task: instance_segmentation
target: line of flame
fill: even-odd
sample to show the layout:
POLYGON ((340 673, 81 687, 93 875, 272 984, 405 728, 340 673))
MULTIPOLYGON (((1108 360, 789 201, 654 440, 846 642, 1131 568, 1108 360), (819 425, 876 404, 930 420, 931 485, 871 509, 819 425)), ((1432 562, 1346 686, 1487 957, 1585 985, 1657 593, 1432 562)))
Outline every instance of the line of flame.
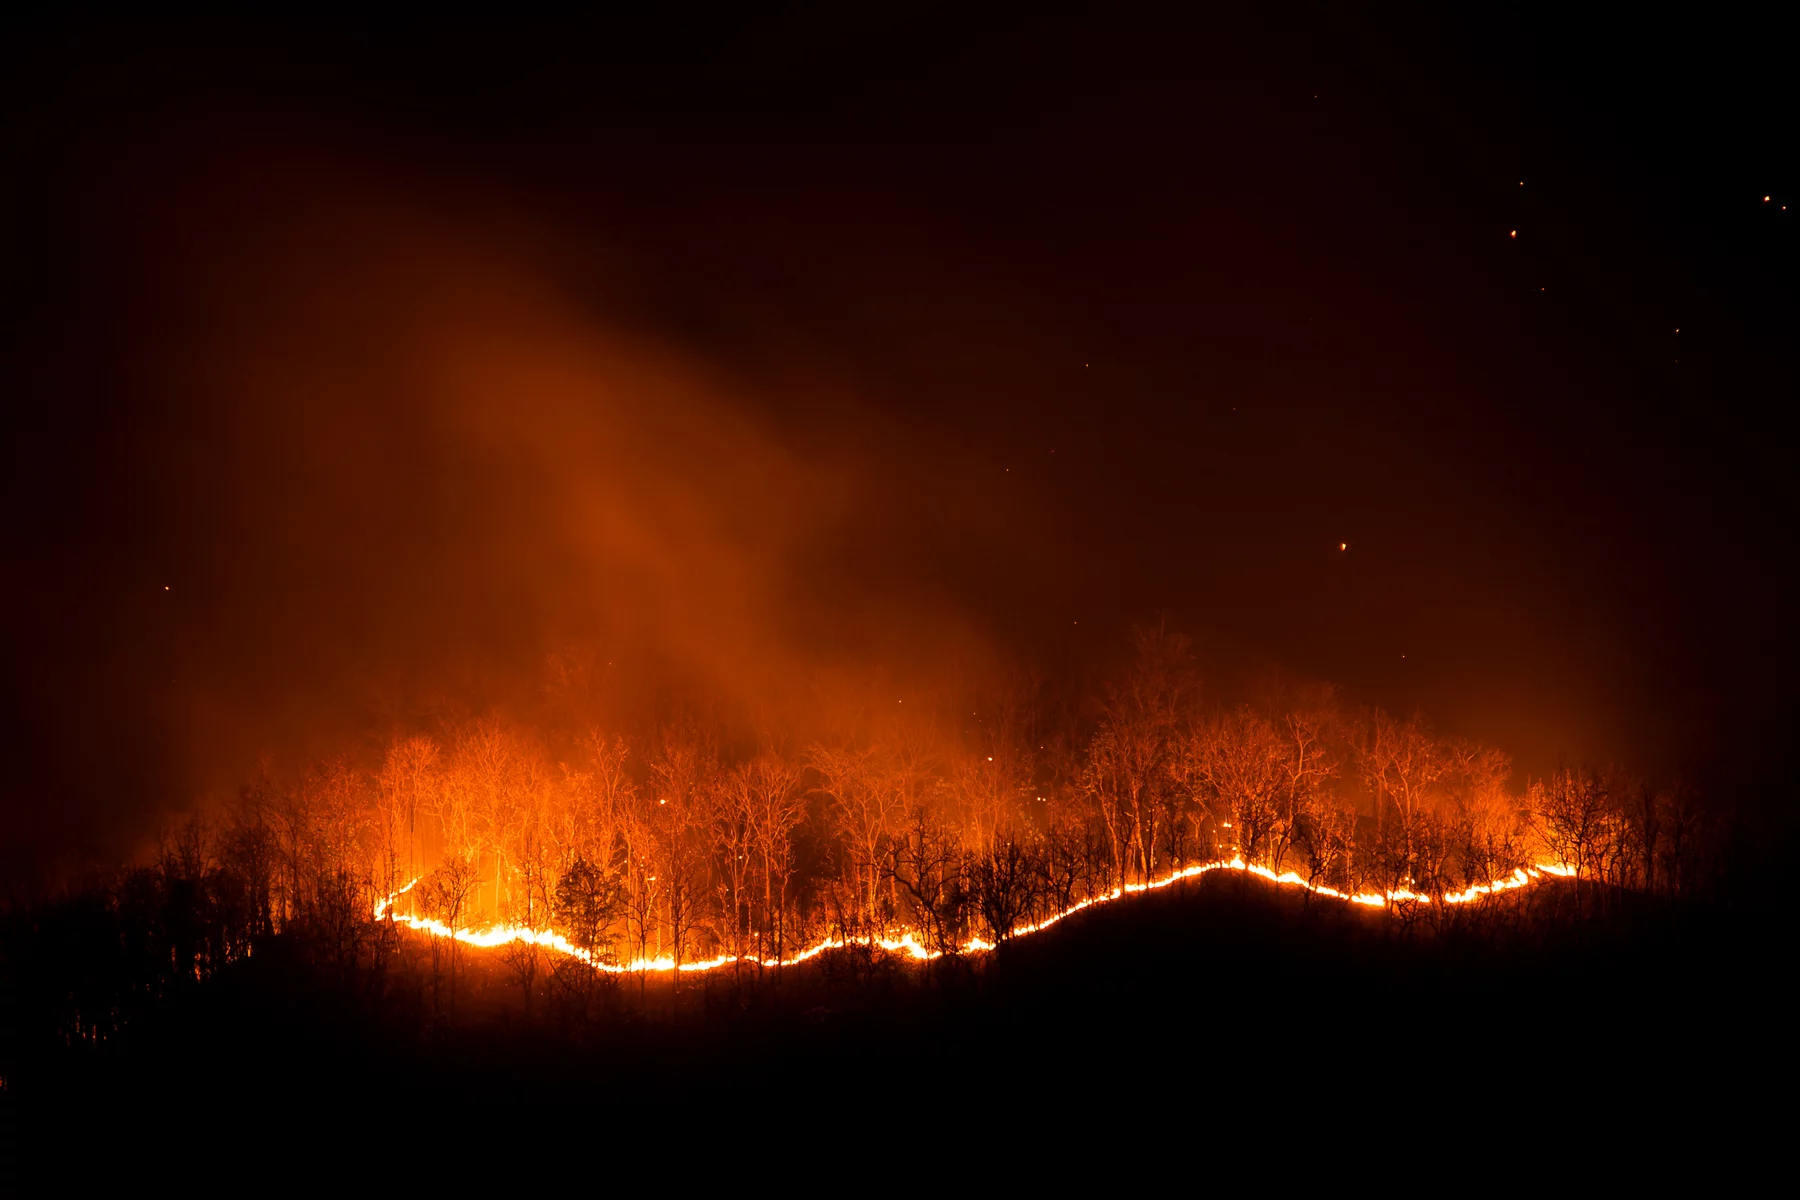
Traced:
MULTIPOLYGON (((540 930, 517 924, 497 924, 481 929, 455 928, 434 919, 392 913, 393 904, 420 882, 417 877, 375 905, 375 920, 390 920, 414 930, 486 949, 523 942, 576 958, 609 973, 666 972, 704 972, 738 964, 769 967, 799 964, 830 950, 856 945, 876 947, 926 962, 944 954, 920 943, 914 931, 906 931, 896 938, 826 939, 794 954, 775 958, 729 955, 678 964, 669 955, 636 959, 625 965, 601 961, 553 929, 540 930)), ((1148 883, 1130 884, 1079 902, 1041 921, 1018 925, 1011 931, 1014 938, 1035 934, 1078 912, 1131 895, 1156 890, 1224 868, 1255 875, 1281 886, 1298 886, 1318 895, 1364 906, 1385 907, 1404 902, 1466 904, 1485 896, 1526 888, 1545 876, 1573 877, 1574 869, 1542 862, 1486 884, 1434 897, 1404 889, 1349 894, 1309 881, 1291 871, 1278 874, 1271 869, 1235 858, 1189 867, 1148 883)), ((977 936, 960 946, 963 955, 994 950, 995 944, 977 936)))

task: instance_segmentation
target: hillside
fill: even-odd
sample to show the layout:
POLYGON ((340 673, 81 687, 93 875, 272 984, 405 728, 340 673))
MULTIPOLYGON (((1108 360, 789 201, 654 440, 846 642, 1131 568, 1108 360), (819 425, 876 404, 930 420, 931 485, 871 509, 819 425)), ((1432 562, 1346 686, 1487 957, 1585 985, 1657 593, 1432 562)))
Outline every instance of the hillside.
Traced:
MULTIPOLYGON (((1756 978, 1775 966, 1742 950, 1755 941, 1743 927, 1627 910, 1576 925, 1538 923, 1523 905, 1515 922, 1438 931, 1238 876, 1217 876, 1088 911, 988 956, 923 965, 846 949, 756 981, 719 972, 687 980, 678 998, 663 979, 619 981, 584 1020, 541 999, 529 1020, 500 951, 469 951, 453 1016, 434 1019, 425 938, 410 935, 384 977, 327 975, 281 950, 257 956, 167 1002, 115 1044, 90 1052, 41 1053, 14 1073, 13 1098, 66 1094, 177 1098, 208 1108, 224 1097, 266 1096, 281 1101, 377 1094, 403 1112, 415 1101, 579 1102, 640 1120, 657 1099, 718 1095, 724 1114, 753 1096, 855 1090, 868 1105, 916 1112, 994 1092, 1022 1104, 1062 1104, 1192 1077, 1229 1080, 1231 1093, 1342 1104, 1370 1101, 1436 1105, 1514 1087, 1580 1082, 1585 1096, 1635 1104, 1639 1088, 1742 1068, 1736 1032, 1765 1026, 1779 992, 1756 978)), ((1547 889, 1533 899, 1540 908, 1559 899, 1547 889)))

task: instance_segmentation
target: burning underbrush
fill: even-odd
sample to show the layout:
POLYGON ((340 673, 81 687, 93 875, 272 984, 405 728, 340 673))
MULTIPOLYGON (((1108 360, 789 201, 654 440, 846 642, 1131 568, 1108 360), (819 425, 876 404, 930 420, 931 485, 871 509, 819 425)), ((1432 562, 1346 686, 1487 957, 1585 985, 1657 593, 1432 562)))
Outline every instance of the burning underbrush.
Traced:
POLYGON ((1594 972, 1594 940, 1632 939, 1702 902, 1721 873, 1722 824, 1693 789, 1646 787, 1621 774, 1566 770, 1513 792, 1504 755, 1308 688, 1233 709, 1200 705, 1179 642, 1158 631, 1140 638, 1136 665, 1091 707, 1061 708, 1043 693, 898 699, 878 718, 862 692, 848 719, 797 724, 809 737, 741 736, 688 710, 622 733, 568 720, 527 724, 490 717, 395 734, 376 763, 329 759, 286 777, 267 771, 229 805, 192 816, 163 837, 154 860, 8 913, 1 962, 8 999, 0 1071, 43 1088, 53 1078, 269 1077, 270 1065, 328 1086, 321 1062, 349 1076, 445 1080, 472 1062, 577 1088, 583 1072, 624 1073, 652 1090, 752 1059, 778 1074, 838 1050, 879 1057, 909 1043, 1014 1056, 1025 1074, 1068 1024, 1126 1044, 1193 1026, 1298 1079, 1454 1016, 1448 1042, 1462 1043, 1470 1019, 1505 1023, 1497 996, 1527 1004, 1566 972, 1594 972), (1287 1014, 1265 1026, 1246 1011, 1287 1014))

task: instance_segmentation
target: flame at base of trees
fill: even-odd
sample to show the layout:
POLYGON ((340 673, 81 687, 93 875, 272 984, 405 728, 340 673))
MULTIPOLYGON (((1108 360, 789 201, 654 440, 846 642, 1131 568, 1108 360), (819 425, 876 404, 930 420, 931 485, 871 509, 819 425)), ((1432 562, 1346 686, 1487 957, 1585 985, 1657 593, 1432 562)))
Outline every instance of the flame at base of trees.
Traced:
MULTIPOLYGON (((582 961, 606 973, 708 972, 737 965, 772 967, 796 965, 838 948, 872 946, 919 961, 931 961, 946 955, 922 943, 917 933, 908 929, 896 937, 828 938, 780 959, 726 954, 699 961, 677 963, 673 956, 642 957, 626 963, 608 962, 577 945, 552 928, 536 929, 520 924, 495 924, 482 928, 456 928, 433 918, 394 912, 394 907, 420 882, 417 878, 375 905, 374 919, 479 948, 495 948, 516 944, 535 945, 582 961)), ((1144 884, 1130 884, 1079 902, 1043 920, 1014 926, 1009 936, 1017 938, 1040 932, 1075 914, 1134 895, 1158 890, 1220 870, 1240 872, 1283 887, 1297 887, 1319 896, 1373 908, 1385 908, 1402 903, 1465 905, 1487 897, 1530 887, 1545 877, 1574 878, 1574 868, 1546 863, 1515 869, 1511 876, 1434 897, 1404 889, 1350 894, 1306 880, 1293 871, 1278 873, 1268 867, 1236 859, 1193 865, 1144 884)), ((995 943, 977 936, 962 943, 956 953, 972 955, 994 951, 995 943)))
POLYGON ((142 972, 93 986, 65 1004, 64 1037, 102 1041, 150 998, 210 977, 278 938, 336 974, 383 966, 406 928, 428 936, 433 1001, 455 1009, 461 949, 497 948, 522 989, 526 1013, 552 976, 559 1004, 601 979, 789 966, 843 947, 919 963, 982 954, 1090 908, 1223 870, 1328 903, 1438 926, 1527 915, 1583 921, 1638 895, 1653 903, 1703 896, 1724 878, 1736 836, 1714 797, 1678 777, 1654 786, 1622 769, 1561 768, 1515 792, 1504 753, 1374 709, 1346 709, 1325 685, 1284 685, 1234 708, 1203 705, 1183 641, 1156 629, 1140 634, 1136 661, 1094 694, 1019 677, 980 680, 940 696, 871 696, 863 685, 822 683, 813 714, 755 713, 755 731, 692 705, 600 720, 584 689, 549 685, 535 726, 494 715, 393 732, 381 759, 326 758, 285 775, 266 768, 229 803, 202 809, 164 834, 155 865, 130 869, 87 901, 115 925, 101 944, 136 946, 142 972), (1542 906, 1478 902, 1519 895, 1553 875, 1573 882, 1542 906))
POLYGON ((1204 706, 1181 640, 1152 630, 1138 639, 1138 659, 1091 704, 1024 679, 870 709, 862 689, 821 695, 802 742, 766 713, 754 736, 718 714, 684 707, 603 727, 584 709, 549 706, 532 727, 495 715, 394 735, 378 768, 334 758, 284 778, 264 771, 216 825, 194 829, 167 858, 167 875, 202 888, 227 925, 326 946, 334 962, 362 946, 388 947, 403 926, 432 936, 434 978, 454 1001, 458 949, 500 946, 530 1005, 543 957, 612 974, 780 966, 846 946, 927 961, 982 952, 1092 906, 1225 869, 1327 901, 1387 911, 1398 924, 1464 922, 1451 914, 1557 874, 1581 883, 1554 915, 1582 919, 1626 892, 1681 897, 1717 875, 1720 833, 1703 795, 1679 783, 1657 789, 1622 772, 1564 768, 1516 793, 1504 753, 1373 709, 1345 710, 1324 685, 1293 686, 1231 709, 1204 706))

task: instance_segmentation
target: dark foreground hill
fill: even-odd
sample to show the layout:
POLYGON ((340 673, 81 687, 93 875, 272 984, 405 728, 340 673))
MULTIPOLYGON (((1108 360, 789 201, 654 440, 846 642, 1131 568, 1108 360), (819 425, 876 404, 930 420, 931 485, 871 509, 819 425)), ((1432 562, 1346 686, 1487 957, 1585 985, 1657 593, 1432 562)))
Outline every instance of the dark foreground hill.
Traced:
POLYGON ((1234 877, 1217 877, 1096 909, 981 958, 923 968, 884 956, 841 952, 775 977, 691 976, 678 997, 661 984, 623 980, 579 1020, 540 994, 528 1020, 517 983, 495 951, 469 952, 454 1012, 432 1000, 424 939, 412 937, 382 977, 333 977, 284 952, 263 953, 160 1005, 101 1050, 33 1046, 12 1067, 5 1098, 16 1106, 43 1102, 169 1113, 274 1107, 414 1119, 557 1109, 586 1111, 608 1128, 668 1139, 758 1122, 835 1119, 978 1138, 1095 1108, 1146 1107, 1204 1124, 1248 1113, 1264 1129, 1326 1113, 1473 1114, 1499 1103, 1557 1114, 1568 1103, 1589 1114, 1730 1103, 1756 1080, 1786 1069, 1788 1008, 1777 946, 1746 922, 1618 905, 1605 917, 1543 921, 1524 908, 1510 918, 1442 931, 1234 877))

